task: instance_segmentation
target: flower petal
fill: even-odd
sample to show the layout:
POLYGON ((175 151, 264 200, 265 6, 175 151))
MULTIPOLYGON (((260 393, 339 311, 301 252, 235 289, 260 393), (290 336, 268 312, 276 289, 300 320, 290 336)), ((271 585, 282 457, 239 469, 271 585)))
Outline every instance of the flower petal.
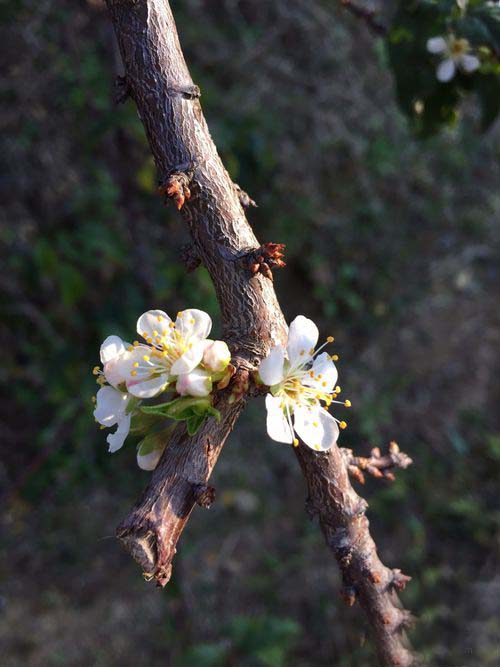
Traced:
POLYGON ((162 447, 157 449, 153 449, 150 453, 144 455, 140 455, 138 451, 137 455, 137 463, 140 468, 147 471, 153 471, 157 466, 165 448, 166 444, 162 447))
POLYGON ((204 351, 204 340, 191 339, 190 344, 190 348, 172 364, 171 371, 171 375, 180 375, 189 373, 198 366, 202 359, 204 351))
POLYGON ((315 387, 327 393, 331 393, 336 385, 338 377, 338 371, 329 354, 325 352, 316 357, 313 363, 311 370, 315 376, 306 375, 302 382, 305 385, 315 387))
POLYGON ((126 351, 126 345, 120 337, 115 335, 111 335, 106 338, 102 344, 100 350, 100 359, 102 364, 104 364, 115 359, 121 355, 126 351))
POLYGON ((163 374, 153 377, 146 378, 138 376, 127 381, 127 388, 129 393, 139 398, 148 398, 156 396, 166 389, 168 385, 169 378, 167 373, 161 373, 163 374))
POLYGON ((315 450, 320 451, 328 451, 338 439, 339 432, 339 428, 334 418, 325 410, 318 406, 310 408, 306 407, 297 407, 294 411, 294 428, 296 432, 306 445, 315 450))
POLYGON ((118 427, 116 431, 108 435, 106 439, 109 446, 108 450, 111 454, 118 450, 122 447, 130 429, 131 416, 130 414, 124 416, 118 423, 118 427))
POLYGON ((431 53, 436 54, 443 53, 447 48, 447 42, 443 37, 439 36, 438 37, 434 37, 427 40, 427 51, 431 53))
POLYGON ((436 70, 436 76, 439 81, 444 82, 448 82, 454 77, 455 73, 455 64, 452 59, 444 59, 439 65, 436 70))
POLYGON ((460 66, 465 72, 470 73, 478 69, 480 65, 480 61, 477 57, 472 55, 464 54, 460 59, 460 66))
POLYGON ((265 385, 270 386, 277 384, 284 378, 284 361, 285 355, 284 348, 280 345, 278 345, 273 347, 267 357, 261 361, 258 371, 260 378, 265 385))
POLYGON ((99 389, 96 395, 96 407, 93 414, 96 420, 101 424, 109 427, 119 422, 124 415, 130 398, 126 393, 121 392, 110 386, 104 386, 99 389))
POLYGON ((155 309, 146 312, 140 316, 137 322, 137 333, 148 341, 155 338, 159 335, 160 337, 165 336, 170 336, 170 327, 171 319, 164 311, 155 309))
POLYGON ((275 441, 291 444, 294 440, 293 432, 285 416, 281 407, 281 398, 266 394, 266 400, 267 418, 266 423, 268 435, 275 441))
POLYGON ((287 350, 290 363, 293 367, 297 362, 306 361, 312 356, 311 350, 314 349, 318 341, 319 333, 317 326, 313 321, 299 314, 291 323, 289 329, 287 350))
POLYGON ((182 396, 204 397, 209 395, 212 388, 212 384, 210 374, 200 368, 196 368, 190 373, 179 376, 176 385, 177 392, 182 396))
POLYGON ((188 339, 192 337, 203 340, 207 338, 212 328, 212 321, 210 317, 206 312, 196 309, 188 309, 179 313, 178 314, 175 324, 176 330, 178 330, 184 338, 188 339))

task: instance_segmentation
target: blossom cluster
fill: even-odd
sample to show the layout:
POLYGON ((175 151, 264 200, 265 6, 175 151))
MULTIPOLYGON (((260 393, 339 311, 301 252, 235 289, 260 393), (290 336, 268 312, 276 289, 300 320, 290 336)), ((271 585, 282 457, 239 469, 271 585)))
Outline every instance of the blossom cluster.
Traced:
MULTIPOLYGON (((137 320, 137 331, 144 342, 134 341, 131 345, 115 335, 108 336, 101 345, 100 356, 102 367, 96 366, 93 371, 100 387, 95 397, 94 417, 102 428, 117 427, 107 438, 110 453, 122 447, 129 433, 143 437, 138 446, 137 461, 141 468, 152 471, 158 463, 173 430, 172 421, 186 420, 188 434, 194 435, 207 417, 221 418, 213 404, 214 390, 227 387, 234 371, 228 346, 224 341, 208 339, 213 324, 208 314, 198 309, 189 309, 178 313, 175 322, 162 310, 149 310, 137 320), (168 393, 168 400, 161 402, 155 399, 168 393)), ((275 345, 261 362, 254 378, 256 385, 266 386, 267 434, 276 441, 299 446, 299 437, 304 444, 318 451, 327 451, 337 442, 339 431, 348 425, 331 415, 328 410, 334 402, 350 408, 350 400, 337 400, 342 389, 337 385, 338 373, 334 362, 338 357, 325 352, 325 347, 334 341, 330 335, 317 349, 319 336, 318 327, 309 319, 299 314, 290 325, 286 346, 275 345)), ((233 400, 240 396, 235 386, 233 400)))
MULTIPOLYGON (((107 337, 101 346, 100 355, 102 367, 96 366, 93 371, 101 386, 96 395, 94 417, 104 428, 117 426, 116 431, 107 436, 109 451, 114 452, 121 448, 129 432, 134 430, 134 416, 137 423, 136 432, 140 433, 146 419, 145 415, 178 419, 181 406, 183 416, 192 432, 196 431, 206 415, 218 416, 207 397, 211 395, 214 383, 223 381, 229 372, 230 352, 225 341, 208 339, 212 326, 211 318, 203 310, 189 309, 178 313, 175 322, 163 310, 150 310, 140 316, 137 322, 137 332, 145 342, 134 341, 131 345, 115 335, 107 337), (180 397, 160 405, 149 406, 149 411, 142 402, 168 391, 174 392, 180 397)), ((138 465, 145 469, 154 469, 166 444, 166 437, 152 438, 151 426, 148 422, 149 433, 140 444, 138 452, 138 465)))

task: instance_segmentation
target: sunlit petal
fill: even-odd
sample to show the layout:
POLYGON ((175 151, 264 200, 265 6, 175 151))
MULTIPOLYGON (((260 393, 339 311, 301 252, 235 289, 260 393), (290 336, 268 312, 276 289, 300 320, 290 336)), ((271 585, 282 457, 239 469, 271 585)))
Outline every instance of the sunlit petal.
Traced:
POLYGON ((192 337, 203 340, 207 338, 212 328, 212 321, 210 317, 206 312, 196 309, 187 309, 179 313, 175 323, 176 329, 180 332, 182 336, 188 339, 192 337))
POLYGON ((289 329, 287 349, 288 353, 288 358, 292 366, 299 362, 305 361, 312 356, 312 351, 316 346, 319 335, 318 329, 313 321, 299 314, 292 322, 289 329))
POLYGON ((137 333, 149 342, 149 340, 153 340, 157 337, 169 336, 171 319, 164 311, 155 309, 148 311, 140 316, 137 322, 137 333))
POLYGON ((307 407, 296 407, 294 411, 294 428, 296 432, 306 445, 317 451, 328 451, 338 439, 339 432, 339 428, 334 418, 325 410, 318 406, 309 408, 307 407))
POLYGON ((171 371, 171 375, 182 375, 190 372, 201 362, 204 351, 204 341, 193 339, 190 343, 191 347, 172 364, 171 371))
POLYGON ((266 423, 268 435, 275 441, 291 444, 294 441, 293 432, 285 416, 281 407, 281 399, 268 394, 266 397, 267 418, 266 423))
POLYGON ((272 348, 269 354, 260 364, 258 371, 260 378, 265 385, 271 386, 280 382, 284 376, 284 363, 285 353, 283 348, 280 344, 272 348))

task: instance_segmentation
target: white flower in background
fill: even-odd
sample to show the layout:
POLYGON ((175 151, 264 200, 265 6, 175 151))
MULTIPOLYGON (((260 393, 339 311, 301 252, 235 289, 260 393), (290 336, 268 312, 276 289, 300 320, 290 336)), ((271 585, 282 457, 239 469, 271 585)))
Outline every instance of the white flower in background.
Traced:
POLYGON ((325 352, 319 354, 324 345, 333 341, 332 337, 328 337, 325 344, 315 351, 319 333, 315 323, 303 316, 297 316, 290 325, 286 352, 280 344, 272 348, 267 358, 262 361, 258 371, 262 382, 270 387, 270 392, 266 397, 267 419, 267 430, 270 437, 276 441, 298 445, 298 441, 294 436, 294 432, 310 447, 316 450, 326 451, 338 440, 339 426, 344 429, 347 424, 332 417, 323 406, 336 402, 349 406, 350 402, 334 401, 340 388, 335 388, 338 375, 337 370, 329 354, 325 352))
POLYGON ((93 414, 97 422, 106 427, 111 427, 117 424, 117 430, 107 436, 107 441, 109 445, 109 452, 114 452, 122 447, 130 429, 131 415, 128 411, 129 405, 132 398, 129 394, 119 391, 113 387, 109 386, 104 386, 99 389, 96 396, 96 406, 93 414))
POLYGON ((204 351, 202 361, 203 364, 206 369, 215 373, 224 371, 228 365, 231 359, 231 354, 225 341, 207 339, 205 342, 204 351))
POLYGON ((151 471, 156 468, 162 455, 167 443, 166 443, 160 447, 155 448, 145 454, 140 454, 140 448, 137 454, 137 463, 140 468, 147 471, 151 471))
POLYGON ((176 390, 181 396, 204 397, 209 395, 212 389, 212 383, 210 374, 206 371, 200 368, 195 368, 192 372, 185 374, 179 376, 176 383, 176 390))
POLYGON ((140 398, 147 398, 155 396, 165 390, 175 377, 190 373, 199 365, 202 360, 205 347, 205 341, 211 330, 212 322, 208 314, 196 309, 188 309, 177 314, 177 318, 174 323, 167 314, 160 310, 151 310, 143 314, 137 321, 137 331, 146 341, 147 345, 136 343, 129 347, 127 354, 122 356, 118 362, 119 369, 126 378, 127 389, 133 395, 140 398))
POLYGON ((458 38, 454 35, 450 35, 445 37, 440 36, 431 38, 427 42, 427 50, 433 54, 441 54, 443 58, 436 70, 437 79, 442 82, 449 82, 453 77, 458 69, 465 73, 470 73, 478 69, 480 65, 479 59, 475 56, 470 54, 471 49, 469 41, 464 38, 458 38))

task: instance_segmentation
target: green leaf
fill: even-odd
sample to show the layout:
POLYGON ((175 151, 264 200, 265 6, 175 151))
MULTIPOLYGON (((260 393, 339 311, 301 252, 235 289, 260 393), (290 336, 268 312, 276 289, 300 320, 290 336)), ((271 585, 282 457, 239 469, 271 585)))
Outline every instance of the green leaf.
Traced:
POLYGON ((189 435, 192 436, 196 434, 200 428, 205 418, 204 414, 202 415, 195 415, 191 417, 187 420, 187 430, 189 435))

